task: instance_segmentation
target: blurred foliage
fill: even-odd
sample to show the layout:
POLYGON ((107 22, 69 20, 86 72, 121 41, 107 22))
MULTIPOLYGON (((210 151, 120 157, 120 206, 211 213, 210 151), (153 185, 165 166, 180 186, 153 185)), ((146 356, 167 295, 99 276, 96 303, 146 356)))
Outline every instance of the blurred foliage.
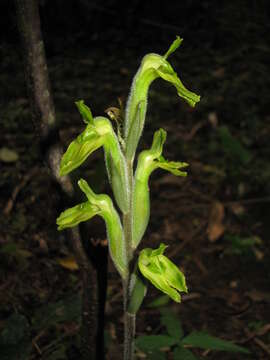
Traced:
POLYGON ((29 324, 27 318, 19 314, 15 313, 6 320, 4 328, 0 334, 0 356, 1 360, 28 360, 32 347, 29 324))
POLYGON ((191 350, 185 347, 187 345, 196 348, 239 353, 249 354, 248 350, 232 343, 232 342, 223 340, 212 336, 207 333, 194 331, 187 335, 185 334, 180 321, 172 311, 166 308, 160 310, 161 315, 160 322, 162 326, 166 331, 166 334, 150 335, 143 335, 136 338, 136 347, 147 355, 147 359, 165 359, 165 350, 173 349, 174 360, 180 360, 185 359, 190 360, 194 360, 198 359, 191 350))

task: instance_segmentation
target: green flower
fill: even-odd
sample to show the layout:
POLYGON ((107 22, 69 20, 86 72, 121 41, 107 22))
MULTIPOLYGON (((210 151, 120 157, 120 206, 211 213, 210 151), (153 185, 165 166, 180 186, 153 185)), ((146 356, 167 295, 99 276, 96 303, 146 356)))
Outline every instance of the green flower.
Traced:
POLYGON ((164 56, 152 53, 145 56, 142 61, 139 69, 134 77, 126 109, 126 118, 124 132, 126 144, 126 152, 127 158, 133 161, 135 152, 143 129, 146 115, 148 91, 152 82, 159 77, 170 83, 176 88, 177 94, 187 102, 190 106, 194 107, 200 100, 200 96, 188 90, 183 84, 175 71, 167 60, 168 56, 174 52, 180 45, 183 39, 178 36, 164 56))
POLYGON ((155 169, 161 168, 177 176, 187 176, 186 172, 179 170, 189 165, 187 163, 168 161, 162 157, 162 152, 164 143, 166 139, 166 131, 162 129, 155 132, 152 145, 150 149, 141 152, 138 158, 137 168, 135 173, 134 190, 132 196, 133 215, 132 228, 132 245, 135 250, 144 234, 149 222, 150 212, 150 199, 148 182, 151 174, 155 169))
POLYGON ((159 248, 154 250, 150 248, 147 248, 141 251, 139 257, 138 264, 140 271, 144 277, 148 279, 155 287, 166 294, 176 302, 180 302, 181 300, 180 292, 185 292, 186 294, 188 290, 187 288, 184 274, 178 269, 178 267, 165 256, 163 254, 167 246, 161 243, 159 248))
POLYGON ((85 194, 88 200, 88 201, 68 209, 61 213, 57 220, 58 230, 64 230, 62 229, 73 227, 77 225, 81 222, 86 221, 97 215, 101 216, 105 222, 106 226, 110 254, 115 266, 123 278, 126 278, 128 269, 128 264, 126 246, 121 222, 118 214, 113 205, 111 198, 105 194, 95 194, 86 181, 81 178, 78 182, 79 187, 85 194))
POLYGON ((87 124, 85 130, 73 141, 71 143, 61 159, 60 170, 60 175, 62 176, 69 173, 81 165, 88 157, 92 153, 100 147, 104 148, 106 166, 108 177, 112 187, 116 202, 124 214, 128 211, 128 204, 129 188, 127 176, 126 162, 117 137, 109 120, 104 117, 99 117, 93 118, 92 114, 89 108, 84 104, 83 100, 75 102, 82 117, 85 123, 87 124))
POLYGON ((102 146, 106 143, 107 135, 113 131, 109 120, 103 117, 96 117, 93 122, 89 122, 85 129, 68 147, 61 160, 60 167, 60 176, 66 175, 78 167, 87 159, 89 155, 102 146))

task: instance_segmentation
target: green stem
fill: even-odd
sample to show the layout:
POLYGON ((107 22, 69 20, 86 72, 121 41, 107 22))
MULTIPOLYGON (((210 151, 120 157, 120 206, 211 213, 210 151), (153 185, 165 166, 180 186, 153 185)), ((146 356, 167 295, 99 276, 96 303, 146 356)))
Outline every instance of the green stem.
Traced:
MULTIPOLYGON (((130 269, 127 278, 123 280, 123 286, 124 308, 124 360, 134 360, 134 342, 135 336, 136 316, 135 314, 131 314, 127 311, 130 298, 130 280, 131 276, 130 269)), ((127 253, 129 265, 133 258, 132 239, 132 206, 131 202, 133 187, 133 170, 132 161, 127 164, 128 175, 129 197, 129 203, 128 212, 125 214, 123 214, 123 230, 124 230, 127 253)))
POLYGON ((129 280, 127 281, 123 281, 124 299, 124 360, 133 360, 134 358, 134 344, 136 325, 136 315, 134 314, 130 314, 127 310, 128 302, 130 297, 129 290, 129 280))

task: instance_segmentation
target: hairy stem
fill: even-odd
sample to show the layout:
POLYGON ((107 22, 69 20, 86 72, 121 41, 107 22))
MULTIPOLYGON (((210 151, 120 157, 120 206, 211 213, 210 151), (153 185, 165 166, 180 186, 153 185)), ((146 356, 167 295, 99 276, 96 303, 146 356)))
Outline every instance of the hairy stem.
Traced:
MULTIPOLYGON (((123 280, 124 319, 124 360, 133 360, 134 356, 134 340, 135 336, 136 316, 135 314, 131 314, 127 311, 130 298, 130 282, 131 274, 129 269, 127 278, 123 280)), ((129 208, 127 213, 123 215, 123 226, 128 255, 129 267, 131 262, 133 258, 132 239, 132 205, 131 203, 133 187, 133 167, 130 161, 127 165, 128 176, 129 196, 129 208)))
POLYGON ((129 298, 129 285, 130 279, 126 280, 128 281, 123 280, 124 300, 124 360, 133 360, 134 356, 134 344, 136 325, 136 316, 137 315, 128 313, 127 309, 129 298))

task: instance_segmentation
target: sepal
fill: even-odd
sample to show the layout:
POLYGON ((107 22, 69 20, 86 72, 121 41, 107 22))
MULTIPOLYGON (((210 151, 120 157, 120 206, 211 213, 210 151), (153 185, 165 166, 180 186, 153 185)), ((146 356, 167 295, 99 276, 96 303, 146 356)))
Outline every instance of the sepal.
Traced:
POLYGON ((86 105, 84 104, 84 100, 78 100, 80 101, 76 101, 75 103, 83 119, 83 120, 86 124, 90 124, 94 125, 94 121, 90 108, 86 105))
POLYGON ((157 159, 156 164, 156 166, 165 170, 171 173, 176 176, 180 176, 184 177, 187 176, 187 173, 188 172, 179 170, 188 166, 188 164, 184 162, 180 162, 168 161, 161 156, 157 159))
POLYGON ((176 38, 170 46, 168 50, 163 57, 165 59, 167 59, 172 53, 176 51, 181 44, 183 40, 184 39, 178 36, 176 36, 176 38))
POLYGON ((175 71, 173 69, 169 63, 165 63, 167 64, 162 65, 156 70, 158 75, 164 80, 171 83, 176 89, 179 96, 183 98, 190 106, 195 107, 196 103, 200 101, 200 96, 190 91, 185 87, 175 71))

